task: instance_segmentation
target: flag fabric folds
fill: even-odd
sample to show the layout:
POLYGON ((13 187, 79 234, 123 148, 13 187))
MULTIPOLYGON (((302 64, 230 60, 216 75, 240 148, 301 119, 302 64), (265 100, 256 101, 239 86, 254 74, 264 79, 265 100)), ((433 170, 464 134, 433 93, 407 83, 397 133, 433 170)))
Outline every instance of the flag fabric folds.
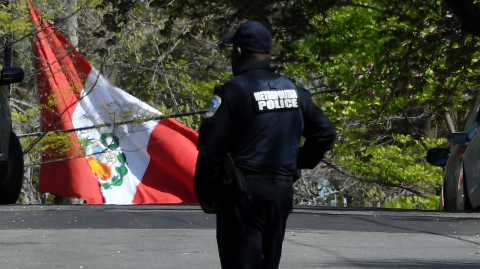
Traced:
POLYGON ((29 0, 27 0, 31 19, 37 31, 32 45, 34 54, 40 98, 43 131, 74 129, 76 130, 67 134, 64 143, 59 147, 53 144, 42 152, 42 164, 40 171, 39 191, 53 193, 63 196, 83 198, 87 203, 93 204, 198 203, 193 188, 195 166, 198 153, 196 146, 199 134, 172 119, 141 121, 163 114, 150 106, 109 83, 71 44, 50 22, 42 19, 29 0), (129 124, 122 124, 133 121, 129 124))

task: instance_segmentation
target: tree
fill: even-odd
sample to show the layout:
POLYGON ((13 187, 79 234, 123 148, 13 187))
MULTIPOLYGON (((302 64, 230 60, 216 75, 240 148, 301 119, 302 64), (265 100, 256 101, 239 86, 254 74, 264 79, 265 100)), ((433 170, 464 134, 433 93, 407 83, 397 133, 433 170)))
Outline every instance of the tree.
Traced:
MULTIPOLYGON (((208 104, 213 86, 231 77, 227 55, 218 44, 222 34, 231 30, 246 19, 258 20, 271 29, 275 44, 272 54, 272 64, 276 70, 289 76, 302 86, 312 91, 317 102, 335 122, 339 135, 337 146, 321 168, 328 172, 335 193, 343 194, 357 205, 433 208, 441 178, 441 172, 426 164, 423 159, 425 148, 444 143, 447 131, 443 126, 443 113, 446 108, 457 113, 460 119, 465 112, 464 101, 476 91, 479 78, 478 39, 466 33, 459 19, 453 15, 443 1, 395 0, 369 1, 363 0, 333 1, 244 1, 212 1, 207 5, 202 1, 189 0, 173 1, 154 0, 149 2, 133 1, 78 1, 76 8, 70 9, 68 1, 54 1, 40 2, 35 5, 67 35, 71 34, 66 23, 75 14, 78 18, 77 34, 79 51, 116 85, 167 114, 202 109, 208 104), (316 93, 340 88, 342 92, 316 93)), ((27 73, 26 83, 19 86, 16 118, 28 132, 38 132, 38 116, 33 93, 34 77, 27 73)), ((26 70, 32 70, 25 17, 20 8, 15 23, 24 26, 16 38, 18 56, 26 70)), ((313 190, 313 196, 318 195, 318 175, 313 171, 306 171, 304 180, 299 190, 313 190)), ((195 129, 201 120, 201 116, 191 116, 180 119, 184 124, 195 129)), ((48 135, 43 141, 42 147, 49 141, 62 141, 62 136, 48 135)), ((41 147, 35 147, 30 154, 35 160, 41 147)), ((28 145, 27 137, 21 142, 28 145)))
MULTIPOLYGON (((459 24, 445 6, 437 1, 348 1, 345 5, 334 7, 325 13, 317 16, 314 21, 317 32, 297 42, 297 49, 293 55, 303 60, 288 67, 289 71, 304 79, 310 87, 317 85, 332 88, 341 87, 345 89, 342 93, 334 96, 316 95, 326 102, 327 113, 335 118, 339 135, 339 142, 334 150, 333 157, 339 171, 352 173, 353 177, 366 185, 365 197, 373 196, 379 205, 385 205, 394 195, 384 195, 382 189, 391 186, 397 186, 422 208, 430 208, 438 198, 425 194, 435 194, 441 180, 441 172, 431 167, 422 160, 426 148, 441 144, 444 140, 430 140, 446 136, 446 130, 443 126, 443 112, 445 108, 463 113, 468 106, 464 106, 465 99, 471 99, 478 83, 479 40, 461 31, 459 24), (417 196, 431 198, 422 202, 417 196), (441 132, 434 132, 431 128, 440 128, 441 132), (377 190, 369 192, 373 186, 377 190)), ((403 206, 409 206, 407 200, 402 199, 403 206)), ((389 202, 389 206, 400 206, 389 202)), ((371 205, 367 198, 366 204, 371 205)))

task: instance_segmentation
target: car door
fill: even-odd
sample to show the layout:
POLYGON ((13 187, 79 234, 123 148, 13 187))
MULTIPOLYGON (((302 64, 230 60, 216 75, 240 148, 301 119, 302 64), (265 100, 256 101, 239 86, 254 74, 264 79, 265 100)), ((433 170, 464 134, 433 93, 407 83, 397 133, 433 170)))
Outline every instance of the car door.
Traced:
POLYGON ((467 193, 473 208, 480 207, 480 135, 476 134, 471 141, 470 141, 464 156, 464 182, 466 183, 467 193))
POLYGON ((472 106, 465 122, 464 132, 468 133, 468 143, 466 143, 467 148, 466 148, 463 159, 463 178, 469 199, 471 204, 474 209, 480 206, 480 135, 477 131, 480 120, 480 95, 478 95, 474 105, 472 106))
POLYGON ((469 113, 466 120, 464 129, 468 134, 468 142, 464 156, 463 162, 464 176, 464 181, 466 184, 467 193, 471 204, 474 209, 480 206, 480 135, 477 131, 480 120, 480 96, 477 96, 476 102, 469 113))

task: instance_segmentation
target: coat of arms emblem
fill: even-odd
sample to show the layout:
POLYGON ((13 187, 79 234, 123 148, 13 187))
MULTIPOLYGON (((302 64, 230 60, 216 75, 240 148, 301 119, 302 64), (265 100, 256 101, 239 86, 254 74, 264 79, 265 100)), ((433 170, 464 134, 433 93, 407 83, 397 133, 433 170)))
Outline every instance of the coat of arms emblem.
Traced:
POLYGON ((81 141, 82 146, 89 165, 102 188, 105 189, 110 189, 113 187, 122 185, 124 177, 128 174, 129 171, 126 165, 126 157, 119 147, 119 140, 113 133, 103 133, 100 138, 100 140, 94 139, 85 139, 81 141))

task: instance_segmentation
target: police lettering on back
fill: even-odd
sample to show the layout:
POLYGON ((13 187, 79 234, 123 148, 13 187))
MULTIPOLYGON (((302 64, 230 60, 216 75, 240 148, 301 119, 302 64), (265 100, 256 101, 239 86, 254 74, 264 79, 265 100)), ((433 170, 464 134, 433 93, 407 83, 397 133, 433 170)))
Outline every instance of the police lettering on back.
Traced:
POLYGON ((253 95, 254 99, 257 103, 256 110, 260 112, 267 112, 276 110, 297 109, 298 107, 298 100, 297 102, 298 97, 297 93, 295 89, 285 89, 283 90, 269 90, 254 92, 253 95))

